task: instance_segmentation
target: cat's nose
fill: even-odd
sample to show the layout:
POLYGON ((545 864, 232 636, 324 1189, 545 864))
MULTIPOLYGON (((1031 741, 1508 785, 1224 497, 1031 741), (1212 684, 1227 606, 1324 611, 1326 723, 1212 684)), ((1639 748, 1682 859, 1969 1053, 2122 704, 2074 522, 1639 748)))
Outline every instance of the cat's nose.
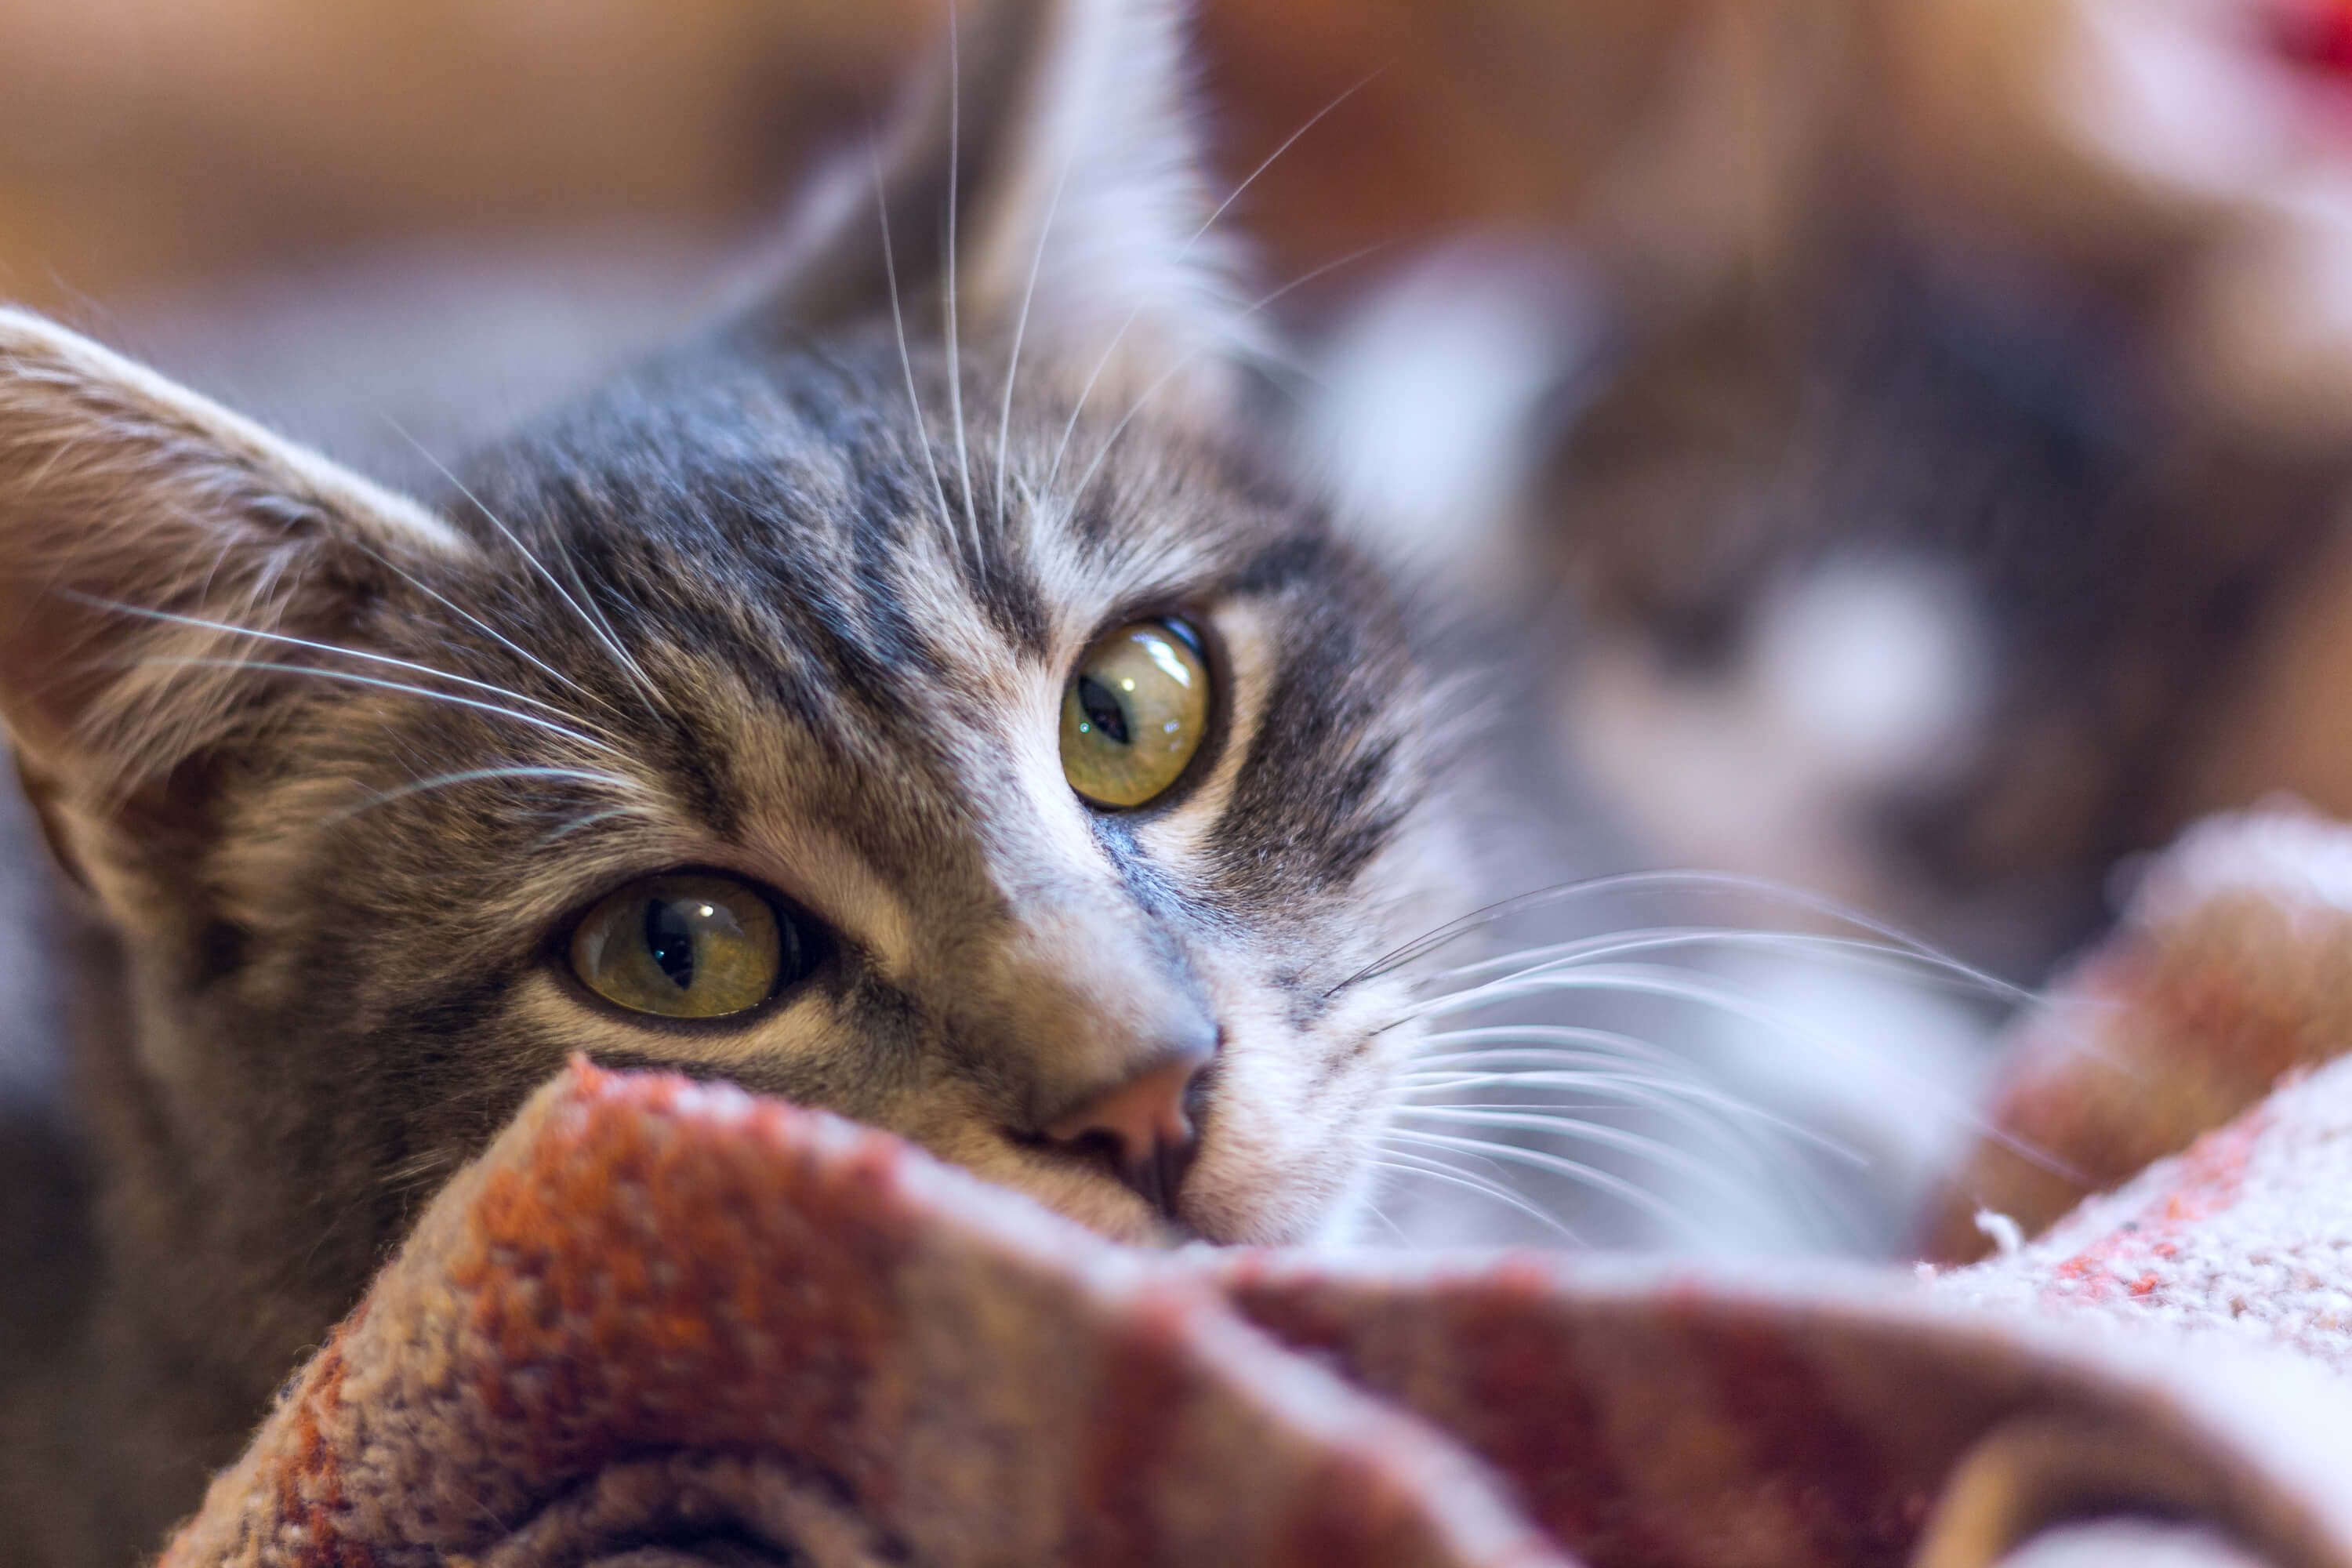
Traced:
POLYGON ((1198 1142, 1195 1106, 1204 1070, 1215 1054, 1214 1028, 1171 1045, 1144 1068, 1050 1124, 1045 1131, 1048 1141, 1075 1149, 1103 1153, 1126 1184, 1162 1214, 1173 1216, 1179 1187, 1198 1142))

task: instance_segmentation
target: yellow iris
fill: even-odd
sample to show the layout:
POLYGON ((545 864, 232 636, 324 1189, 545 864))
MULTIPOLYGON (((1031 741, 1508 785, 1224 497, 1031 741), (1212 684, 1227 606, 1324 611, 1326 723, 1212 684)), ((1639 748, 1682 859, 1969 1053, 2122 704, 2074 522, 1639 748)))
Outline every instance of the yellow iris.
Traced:
POLYGON ((623 888, 595 905, 574 931, 570 952, 575 973, 592 991, 624 1008, 664 1016, 706 1018, 742 1012, 765 1001, 775 988, 785 959, 784 938, 772 908, 758 892, 733 879, 708 874, 685 873, 651 877, 623 888))
POLYGON ((1060 751, 1066 778, 1077 794, 1100 805, 1121 808, 1144 805, 1166 792, 1184 772, 1204 739, 1210 713, 1209 671, 1198 649, 1165 621, 1131 622, 1100 639, 1081 658, 1066 694, 1061 721, 1060 751))

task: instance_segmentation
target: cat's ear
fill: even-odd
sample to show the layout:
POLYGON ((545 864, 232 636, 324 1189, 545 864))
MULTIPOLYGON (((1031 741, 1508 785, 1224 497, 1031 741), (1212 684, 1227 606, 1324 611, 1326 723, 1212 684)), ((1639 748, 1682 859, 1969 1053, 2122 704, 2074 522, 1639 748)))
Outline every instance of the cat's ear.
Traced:
POLYGON ((1184 5, 1167 0, 966 0, 972 17, 959 22, 888 139, 842 162, 805 198, 766 317, 803 330, 900 312, 910 332, 940 330, 952 287, 960 336, 1003 349, 1009 334, 1020 332, 1024 377, 1034 363, 1078 384, 1096 380, 1171 401, 1220 401, 1230 389, 1233 366, 1264 348, 1251 313, 1236 300, 1233 245, 1217 232, 1190 92, 1184 5))
POLYGON ((0 308, 0 718, 26 773, 85 805, 123 801, 258 717, 265 665, 287 661, 285 637, 331 637, 397 562, 470 552, 471 545, 435 515, 44 319, 0 308))

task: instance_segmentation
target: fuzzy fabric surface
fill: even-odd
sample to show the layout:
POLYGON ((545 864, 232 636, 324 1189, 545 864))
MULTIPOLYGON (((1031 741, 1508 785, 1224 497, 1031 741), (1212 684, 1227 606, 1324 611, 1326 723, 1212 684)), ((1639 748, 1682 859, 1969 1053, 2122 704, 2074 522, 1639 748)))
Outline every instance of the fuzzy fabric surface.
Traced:
POLYGON ((2043 1131, 2095 1130, 2052 1161, 2089 1170, 2139 1094, 2172 1132, 2191 1093, 2213 1121, 2260 1102, 2029 1244, 1966 1268, 1771 1279, 1554 1257, 1134 1251, 1115 1247, 878 1132, 729 1088, 577 1066, 548 1087, 449 1188, 167 1551, 165 1568, 792 1564, 2352 1564, 2352 1062, 2309 1071, 2263 1100, 2250 1079, 2319 1054, 2352 990, 2340 943, 2352 897, 2352 833, 2274 815, 2209 825, 2155 870, 2124 933, 2017 1035, 2017 1070, 2043 1131))
MULTIPOLYGON (((2257 1106, 2284 1077, 2333 1060, 2352 1045, 2352 829, 2307 813, 2279 810, 2207 819, 2147 868, 2117 932, 2085 958, 2013 1031, 1990 1113, 1997 1132, 1978 1148, 1929 1222, 1929 1255, 1951 1260, 1980 1257, 1994 1244, 1974 1217, 1984 1211, 2011 1218, 2026 1236, 2049 1226, 2090 1194, 2109 1189, 2257 1106)), ((2324 1211, 2343 1189, 2314 1175, 2292 1199, 2313 1226, 2331 1225, 2348 1210, 2324 1211)), ((2197 1183, 2199 1172, 2235 1167, 2217 1144, 2192 1168, 2168 1167, 2163 1180, 2197 1183)), ((2181 1204, 2218 1213, 2219 1190, 2182 1194, 2181 1204)), ((2284 1131, 2309 1145, 2297 1158, 2327 1159, 2326 1141, 2284 1131)), ((2229 1147, 2249 1146, 2260 1138, 2258 1121, 2232 1134, 2229 1147)), ((2347 1090, 2321 1088, 2295 1104, 2312 1107, 2347 1090)), ((2290 1120, 2326 1112, 2296 1110, 2290 1120)))
POLYGON ((1937 1279, 1937 1294, 1965 1303, 2166 1328, 2280 1346, 2341 1373, 2352 1373, 2352 1062, 2341 1055, 2352 1042, 2352 830, 2314 816, 2275 811, 2208 820, 2147 872, 2122 929, 2017 1028, 1993 1109, 1998 1134, 1985 1140, 1933 1222, 1937 1241, 1948 1253, 1997 1247, 1997 1256, 1937 1279), (2029 1245, 2021 1239, 2083 1192, 2124 1184, 2082 1201, 2029 1245))
POLYGON ((2352 1373, 2352 1060, 2343 1060, 2285 1086, 2224 1129, 2204 1135, 2182 1154, 2159 1162, 2117 1191, 2091 1199, 2032 1243, 1937 1281, 1941 1293, 1969 1304, 2094 1312, 2126 1322, 2147 1322, 2279 1343, 2342 1373, 2352 1373))

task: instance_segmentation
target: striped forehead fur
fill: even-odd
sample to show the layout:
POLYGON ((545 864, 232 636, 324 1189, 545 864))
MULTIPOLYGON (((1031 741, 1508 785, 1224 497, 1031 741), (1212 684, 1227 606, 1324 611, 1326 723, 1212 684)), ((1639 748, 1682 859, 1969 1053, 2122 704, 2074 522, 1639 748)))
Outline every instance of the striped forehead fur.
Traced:
MULTIPOLYGON (((740 671, 745 683, 845 763, 922 731, 913 757, 889 751, 891 771, 961 761, 979 766, 1002 751, 998 706, 1044 679, 1056 700, 1070 660, 1119 616, 1213 598, 1276 602, 1299 621, 1269 676, 1282 721, 1266 734, 1239 739, 1245 753, 1274 747, 1276 762, 1242 771, 1231 809, 1262 813, 1276 804, 1268 788, 1328 790, 1313 837, 1328 850, 1405 803, 1386 794, 1412 771, 1383 767, 1381 753, 1420 717, 1391 698, 1406 659, 1382 586, 1322 522, 1222 449, 1137 440, 1116 449, 1077 495, 1049 489, 1054 419, 1020 422, 1046 435, 998 454, 984 431, 971 433, 973 535, 946 433, 918 434, 902 395, 890 396, 895 348, 813 363, 733 344, 714 359, 667 364, 552 426, 478 477, 472 493, 509 529, 570 559, 612 598, 618 629, 654 650, 671 643, 740 671), (959 760, 955 743, 978 714, 978 752, 959 760), (1006 512, 996 511, 994 468, 1006 468, 1006 512), (931 488, 931 462, 939 462, 946 515, 931 488)), ((944 372, 917 357, 934 390, 944 372)))

